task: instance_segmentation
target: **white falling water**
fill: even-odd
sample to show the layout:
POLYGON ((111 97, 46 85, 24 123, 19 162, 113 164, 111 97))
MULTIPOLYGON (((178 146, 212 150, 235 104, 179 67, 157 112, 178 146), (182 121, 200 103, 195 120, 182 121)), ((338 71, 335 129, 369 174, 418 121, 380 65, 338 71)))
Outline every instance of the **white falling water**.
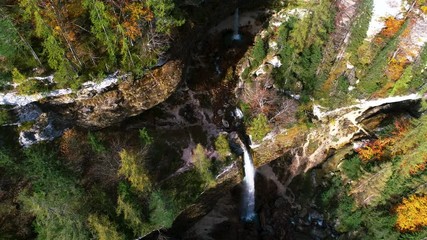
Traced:
POLYGON ((239 119, 241 119, 239 120, 243 119, 244 116, 242 111, 238 108, 236 108, 234 112, 235 116, 239 119))
POLYGON ((243 214, 242 217, 244 221, 251 221, 256 217, 255 210, 255 170, 250 153, 249 153, 244 144, 242 146, 244 153, 243 157, 244 159, 244 168, 245 176, 243 180, 244 182, 243 210, 243 214))
POLYGON ((237 41, 241 40, 241 35, 239 33, 239 9, 237 8, 235 12, 234 18, 233 33, 232 40, 237 41))

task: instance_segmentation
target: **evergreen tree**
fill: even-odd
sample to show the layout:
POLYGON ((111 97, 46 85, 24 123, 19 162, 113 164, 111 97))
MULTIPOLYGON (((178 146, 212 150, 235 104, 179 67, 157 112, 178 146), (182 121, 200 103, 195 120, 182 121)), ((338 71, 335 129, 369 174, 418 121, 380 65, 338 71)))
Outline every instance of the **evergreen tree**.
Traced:
POLYGON ((101 1, 95 0, 83 0, 83 6, 90 11, 90 19, 92 23, 91 31, 100 42, 105 47, 108 54, 109 62, 108 62, 111 66, 115 63, 116 59, 116 53, 117 37, 113 30, 116 23, 117 25, 117 19, 111 14, 108 6, 101 1))
POLYGON ((34 221, 35 229, 38 234, 37 239, 62 239, 64 240, 73 239, 77 240, 89 238, 89 233, 85 225, 87 217, 87 209, 85 209, 83 190, 75 184, 74 179, 67 177, 61 170, 57 163, 55 156, 42 147, 38 146, 33 146, 32 148, 25 151, 26 160, 25 161, 24 171, 28 177, 32 180, 33 191, 28 190, 22 193, 19 198, 24 205, 24 208, 36 216, 34 221))

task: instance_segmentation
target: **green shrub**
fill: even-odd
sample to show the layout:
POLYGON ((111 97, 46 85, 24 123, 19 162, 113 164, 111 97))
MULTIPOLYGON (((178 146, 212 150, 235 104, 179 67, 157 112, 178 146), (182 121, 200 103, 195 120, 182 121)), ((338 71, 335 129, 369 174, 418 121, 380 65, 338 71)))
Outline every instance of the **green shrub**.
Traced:
POLYGON ((197 144, 196 148, 194 149, 193 158, 193 163, 197 172, 199 173, 201 177, 204 181, 206 186, 209 187, 213 186, 215 183, 215 179, 211 171, 212 164, 211 160, 207 158, 204 147, 200 144, 197 144))
POLYGON ((257 116, 250 121, 249 126, 247 130, 249 135, 251 135, 253 140, 256 141, 261 141, 271 130, 267 117, 263 114, 258 114, 257 116))
POLYGON ((18 130, 21 131, 27 131, 29 130, 34 126, 35 122, 36 121, 26 121, 28 122, 24 122, 19 125, 18 130))
POLYGON ((406 68, 403 73, 399 80, 395 83, 391 92, 390 95, 394 96, 397 95, 405 94, 409 88, 409 83, 411 82, 412 78, 412 66, 410 66, 406 68))
POLYGON ((420 89, 419 88, 425 84, 424 80, 427 79, 427 69, 424 68, 427 64, 427 46, 426 44, 423 48, 422 52, 420 54, 419 61, 413 64, 412 75, 413 76, 410 83, 409 84, 410 89, 419 91, 420 89))
POLYGON ((141 128, 143 129, 139 129, 139 137, 141 141, 144 145, 148 145, 153 143, 153 139, 149 134, 146 128, 141 128))
POLYGON ((345 193, 343 194, 342 194, 339 201, 339 205, 337 209, 337 216, 339 220, 339 224, 336 229, 340 232, 347 232, 358 229, 360 226, 362 222, 362 211, 358 210, 355 205, 354 201, 349 195, 348 197, 345 193))
POLYGON ((337 176, 333 176, 331 180, 330 181, 330 186, 321 193, 320 197, 320 201, 323 207, 327 209, 336 209, 336 207, 334 203, 336 203, 335 199, 336 199, 338 194, 342 188, 342 183, 341 179, 337 176))
POLYGON ((408 25, 408 20, 405 23, 396 35, 392 37, 390 41, 386 44, 384 48, 379 51, 374 58, 368 69, 361 74, 366 73, 366 76, 362 76, 360 83, 356 86, 360 93, 366 93, 371 94, 382 88, 386 84, 388 80, 385 75, 385 71, 387 67, 389 59, 389 55, 394 51, 398 42, 398 38, 403 31, 408 25))
POLYGON ((361 163, 362 163, 358 155, 354 155, 353 157, 349 159, 345 159, 342 164, 342 169, 345 175, 349 178, 353 180, 355 180, 359 178, 362 174, 361 169, 361 163))
POLYGON ((69 239, 71 235, 76 239, 89 239, 89 233, 85 223, 88 216, 88 209, 85 204, 85 199, 84 190, 76 184, 75 179, 69 176, 62 168, 52 152, 52 150, 42 145, 35 145, 30 148, 25 150, 25 163, 22 167, 26 175, 32 181, 32 191, 25 191, 21 192, 19 199, 23 204, 25 210, 32 213, 35 217, 34 226, 38 235, 36 239, 69 239))
POLYGON ((318 68, 323 56, 322 50, 326 42, 333 27, 334 9, 330 1, 323 1, 319 4, 308 5, 304 7, 310 8, 311 14, 308 14, 302 19, 291 18, 279 28, 278 33, 279 55, 284 60, 281 67, 273 70, 273 74, 276 84, 283 89, 298 93, 302 93, 301 100, 309 99, 309 96, 313 94, 314 90, 320 84, 317 74, 318 68))
POLYGON ((247 80, 249 77, 249 75, 251 71, 250 67, 246 67, 248 68, 245 68, 241 74, 241 77, 243 80, 247 80))
POLYGON ((142 210, 137 202, 131 198, 128 197, 127 194, 120 190, 120 186, 119 189, 119 195, 117 199, 117 204, 116 213, 118 216, 122 216, 126 223, 132 230, 135 236, 148 234, 147 233, 143 227, 144 216, 142 214, 142 210))
MULTIPOLYGON (((399 232, 396 231, 394 227, 396 220, 396 216, 389 213, 389 212, 378 210, 380 211, 371 210, 363 211, 363 225, 366 229, 365 236, 361 237, 364 239, 399 239, 399 232)), ((403 238, 406 239, 408 238, 403 238)))
POLYGON ((368 41, 363 41, 363 42, 358 48, 356 53, 358 61, 361 65, 367 66, 372 62, 374 53, 372 49, 372 46, 370 42, 368 41))
POLYGON ((0 29, 3 29, 0 32, 0 56, 2 57, 0 61, 0 71, 4 70, 6 72, 10 71, 10 67, 14 64, 18 57, 18 56, 23 54, 23 44, 17 29, 13 23, 13 19, 10 19, 3 9, 0 9, 0 29))
POLYGON ((15 173, 18 169, 19 171, 18 164, 14 161, 17 161, 11 155, 8 150, 4 149, 5 148, 0 148, 0 168, 3 168, 5 173, 6 172, 15 173))
POLYGON ((188 205, 195 203, 195 202, 203 191, 206 190, 206 182, 198 172, 196 169, 192 169, 181 174, 173 178, 167 179, 162 185, 163 191, 169 195, 174 202, 178 209, 182 209, 187 208, 188 205))
POLYGON ((170 34, 174 27, 175 28, 181 26, 186 22, 182 15, 177 9, 173 0, 147 0, 147 4, 153 12, 156 18, 156 31, 163 33, 170 34))
POLYGON ((11 122, 11 118, 8 111, 4 109, 0 109, 0 126, 7 124, 11 122))
POLYGON ((98 154, 101 154, 106 152, 107 151, 105 147, 99 138, 94 134, 90 132, 89 131, 88 136, 87 134, 88 138, 89 144, 92 150, 93 151, 98 154))
POLYGON ((215 143, 215 148, 218 153, 219 157, 220 160, 224 161, 226 158, 226 157, 230 155, 231 151, 229 145, 229 143, 225 134, 220 134, 216 139, 214 145, 215 143))
POLYGON ((17 84, 22 84, 24 81, 25 83, 26 77, 16 68, 15 67, 12 71, 12 78, 14 83, 17 84))
POLYGON ((171 227, 176 216, 178 212, 176 208, 176 204, 172 200, 172 199, 163 192, 159 191, 153 191, 150 196, 149 204, 150 212, 150 223, 157 229, 163 228, 167 228, 171 227))
POLYGON ((48 89, 41 82, 34 79, 30 79, 23 82, 17 87, 18 92, 21 94, 34 94, 46 91, 48 89))
POLYGON ((257 40, 256 40, 252 51, 252 55, 254 59, 254 64, 251 65, 256 66, 257 66, 261 64, 266 56, 266 51, 264 42, 262 38, 257 38, 257 40))

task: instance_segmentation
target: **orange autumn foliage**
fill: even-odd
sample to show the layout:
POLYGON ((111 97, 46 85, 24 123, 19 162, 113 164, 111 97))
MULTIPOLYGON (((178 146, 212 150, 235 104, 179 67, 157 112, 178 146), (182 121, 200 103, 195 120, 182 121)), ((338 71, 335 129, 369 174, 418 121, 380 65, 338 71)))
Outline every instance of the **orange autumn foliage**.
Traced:
POLYGON ((385 37, 391 37, 395 35, 404 23, 404 20, 398 20, 392 17, 390 17, 386 19, 385 24, 386 27, 381 31, 381 35, 385 37))
POLYGON ((425 171, 427 162, 427 156, 424 156, 423 161, 424 162, 414 165, 409 171, 409 173, 412 175, 416 175, 421 172, 425 171))
POLYGON ((400 119, 399 119, 394 122, 394 126, 395 128, 392 133, 395 138, 398 138, 403 137, 408 130, 410 123, 407 119, 402 118, 400 119))
POLYGON ((373 41, 376 45, 380 46, 385 42, 383 38, 378 35, 374 37, 373 41))
POLYGON ((144 19, 146 21, 151 21, 154 17, 153 13, 146 7, 142 5, 144 4, 138 3, 133 3, 129 4, 124 7, 124 11, 126 14, 125 23, 124 21, 123 25, 126 31, 126 35, 133 40, 134 40, 139 36, 142 34, 141 29, 139 25, 140 20, 144 19))
POLYGON ((404 70, 406 65, 407 65, 406 61, 402 60, 400 60, 392 59, 388 65, 387 68, 386 73, 386 77, 387 75, 388 79, 395 81, 399 79, 403 73, 404 70))
POLYGON ((390 17, 386 19, 385 23, 385 27, 381 30, 380 34, 376 35, 373 40, 374 43, 380 46, 384 44, 386 39, 389 39, 395 35, 399 30, 402 26, 404 22, 404 20, 398 20, 392 17, 390 17))
POLYGON ((425 226, 427 226, 427 196, 419 196, 413 195, 408 198, 403 199, 402 203, 396 208, 397 216, 396 226, 399 231, 404 232, 412 232, 416 231, 425 226))
POLYGON ((371 160, 381 160, 385 150, 387 146, 391 143, 392 139, 390 138, 387 138, 383 139, 378 139, 374 141, 369 143, 365 146, 362 148, 356 150, 359 155, 359 156, 363 162, 367 162, 371 160))
POLYGON ((402 118, 395 121, 394 124, 394 129, 392 132, 392 136, 386 138, 382 138, 374 140, 375 141, 370 142, 363 147, 356 150, 359 155, 360 159, 365 163, 371 160, 382 160, 386 150, 388 146, 392 145, 399 139, 403 136, 408 129, 408 125, 409 125, 408 121, 402 118))
POLYGON ((61 138, 59 147, 60 151, 63 155, 69 155, 72 151, 72 145, 76 145, 75 144, 77 140, 77 132, 73 129, 67 129, 63 134, 61 138))

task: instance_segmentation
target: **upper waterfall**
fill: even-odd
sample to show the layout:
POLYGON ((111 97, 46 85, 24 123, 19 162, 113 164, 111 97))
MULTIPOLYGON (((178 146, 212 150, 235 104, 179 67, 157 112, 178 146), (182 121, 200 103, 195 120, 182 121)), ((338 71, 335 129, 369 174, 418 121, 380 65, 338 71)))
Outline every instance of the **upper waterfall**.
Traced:
POLYGON ((232 40, 237 41, 241 40, 241 35, 239 33, 239 10, 237 7, 234 15, 234 19, 233 32, 232 40))

